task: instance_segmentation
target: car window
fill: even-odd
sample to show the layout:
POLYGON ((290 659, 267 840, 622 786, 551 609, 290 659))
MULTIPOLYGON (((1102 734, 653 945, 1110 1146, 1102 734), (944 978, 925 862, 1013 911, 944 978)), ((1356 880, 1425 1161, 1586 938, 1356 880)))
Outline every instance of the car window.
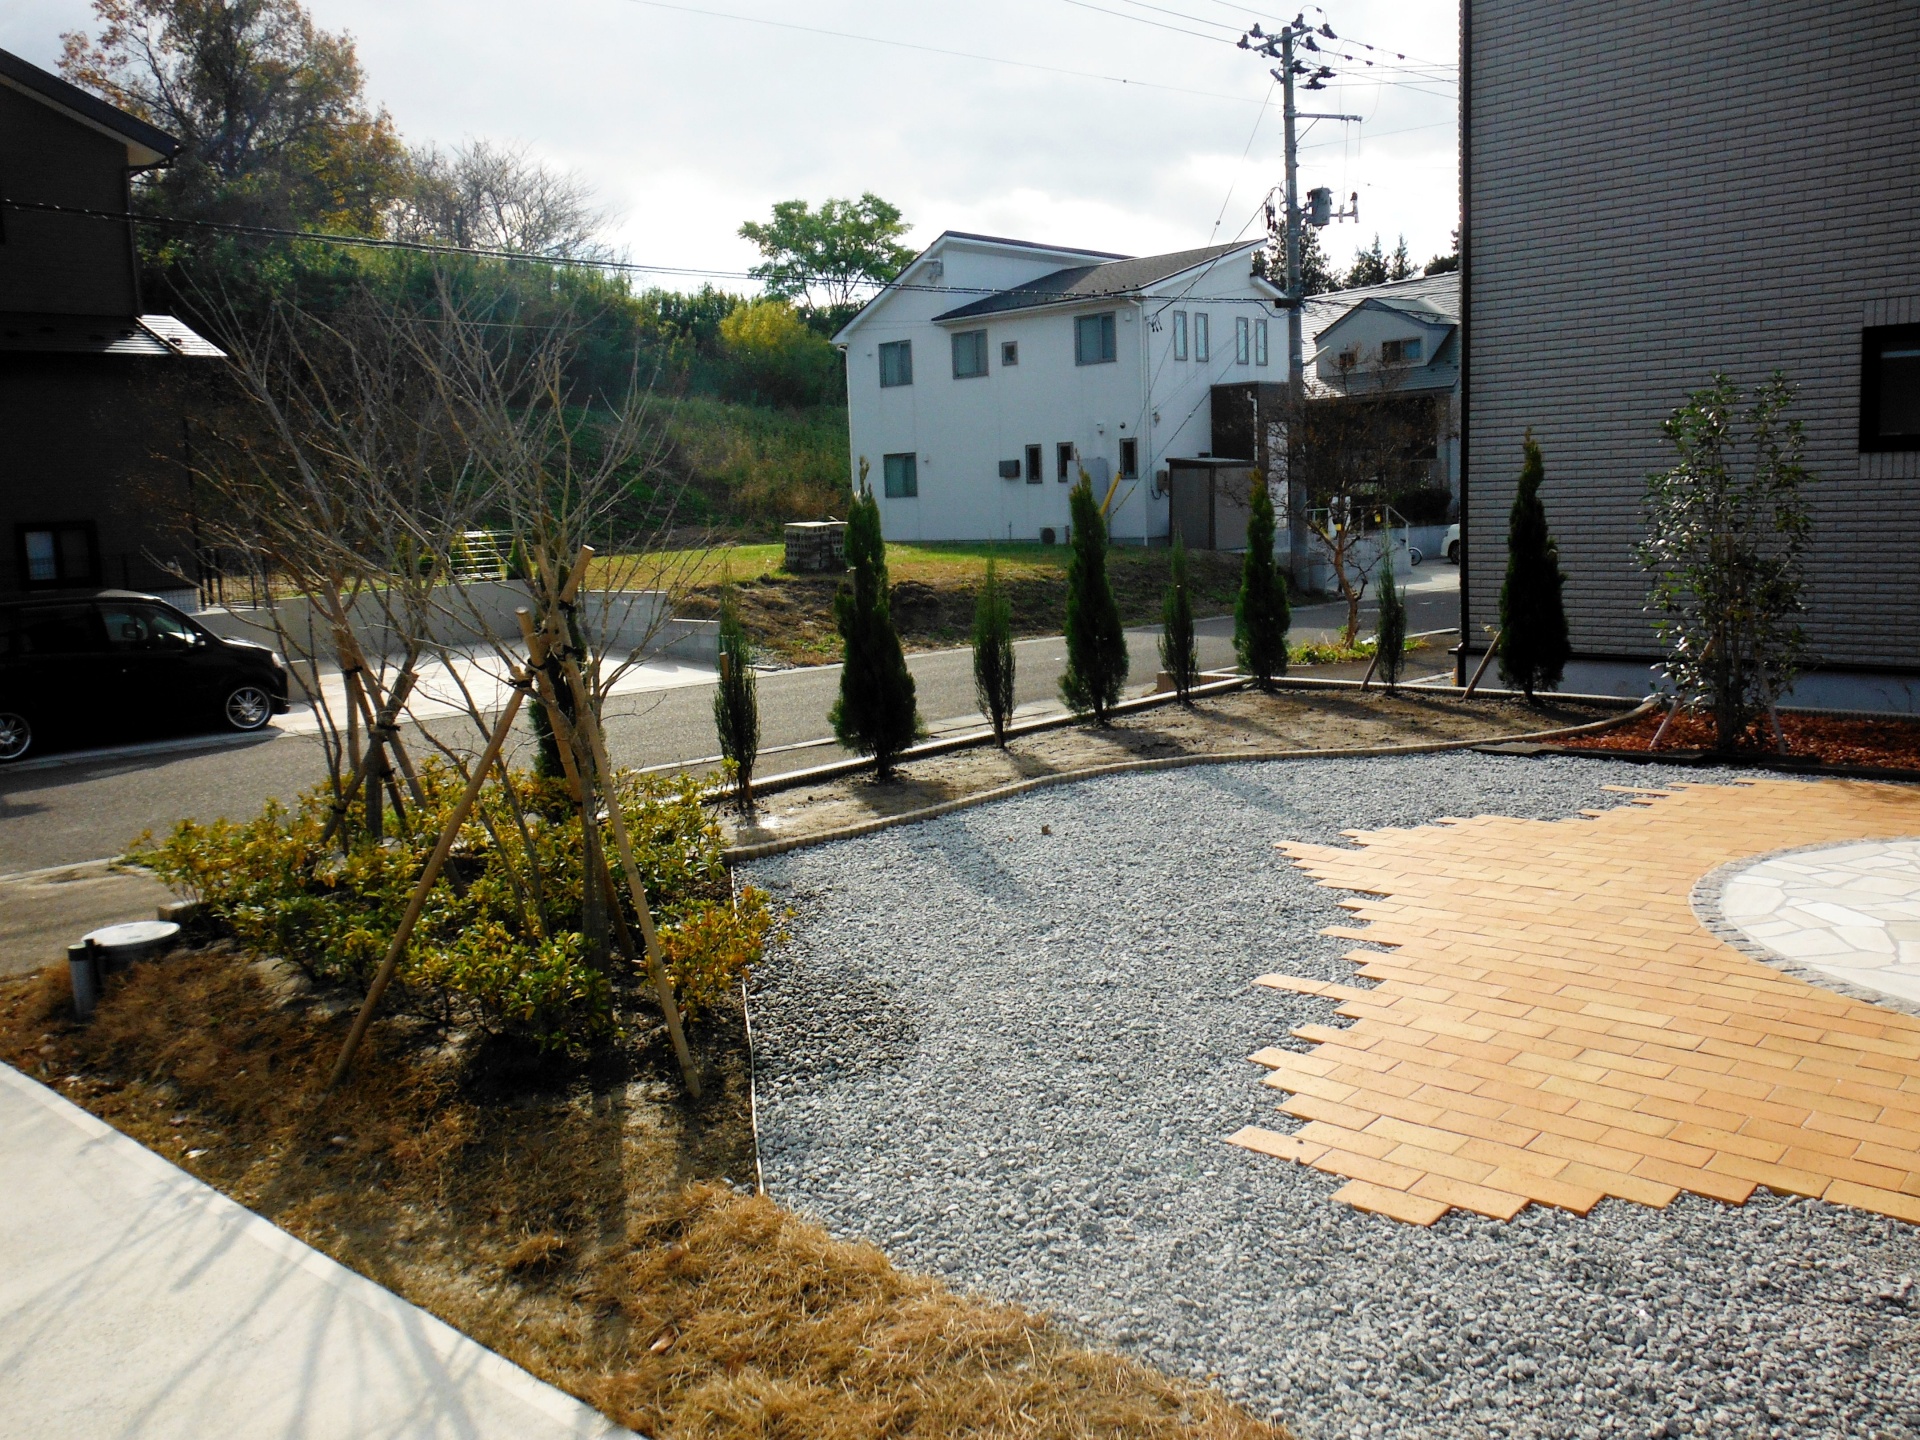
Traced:
POLYGON ((172 652, 186 649, 197 643, 197 636, 191 627, 172 613, 152 605, 118 601, 101 603, 100 610, 108 639, 114 646, 152 651, 172 652))
POLYGON ((23 654, 50 655, 93 653, 103 649, 103 637, 97 626, 91 607, 77 604, 26 608, 19 613, 18 624, 19 651, 23 654))

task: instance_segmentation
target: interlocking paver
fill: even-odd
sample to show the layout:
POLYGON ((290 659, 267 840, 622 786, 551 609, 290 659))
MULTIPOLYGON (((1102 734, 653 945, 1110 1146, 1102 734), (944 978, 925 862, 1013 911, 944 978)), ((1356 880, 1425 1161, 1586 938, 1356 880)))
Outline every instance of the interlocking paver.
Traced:
POLYGON ((1309 1123, 1293 1137, 1248 1126, 1232 1142, 1348 1178, 1335 1199, 1410 1223, 1429 1224, 1451 1207, 1508 1218, 1529 1202, 1585 1212, 1606 1195, 1660 1208, 1683 1190, 1741 1204, 1758 1185, 1920 1222, 1920 1019, 1813 987, 1721 943, 1691 912, 1690 893, 1700 877, 1729 861, 1812 845, 1920 834, 1920 790, 1859 783, 1762 780, 1735 786, 1608 787, 1634 803, 1549 823, 1483 815, 1410 830, 1346 831, 1355 848, 1277 844, 1322 884, 1360 896, 1342 902, 1351 920, 1324 933, 1381 947, 1348 953, 1371 988, 1276 974, 1256 983, 1333 1002, 1352 1025, 1303 1024, 1290 1031, 1327 1064, 1275 1047, 1253 1057, 1289 1097, 1279 1109, 1309 1123))

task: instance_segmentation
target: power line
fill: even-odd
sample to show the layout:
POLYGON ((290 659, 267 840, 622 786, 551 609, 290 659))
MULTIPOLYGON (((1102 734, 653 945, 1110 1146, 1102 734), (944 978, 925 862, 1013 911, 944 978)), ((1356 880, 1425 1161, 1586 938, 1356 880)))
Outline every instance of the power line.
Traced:
MULTIPOLYGON (((458 258, 514 262, 577 270, 762 281, 762 277, 747 271, 657 265, 625 260, 597 260, 370 236, 353 235, 115 211, 7 199, 0 202, 5 209, 232 235, 243 238, 270 239, 458 258)), ((1040 290, 1024 286, 1011 287, 937 285, 896 281, 858 281, 878 292, 895 291, 987 297, 1017 289, 1024 298, 1040 301, 1094 302, 1126 295, 1126 290, 1094 293, 1040 290)), ((792 278, 809 281, 842 281, 845 276, 809 272, 792 278)), ((1254 297, 1224 297, 1216 303, 1266 305, 1272 303, 1254 297)), ((1199 263, 1211 267, 1222 257, 1199 263)))
POLYGON ((977 53, 879 36, 823 28, 786 21, 766 19, 661 0, 625 0, 629 4, 711 18, 927 53, 1053 74, 1237 103, 1255 103, 1249 98, 1107 74, 977 53))

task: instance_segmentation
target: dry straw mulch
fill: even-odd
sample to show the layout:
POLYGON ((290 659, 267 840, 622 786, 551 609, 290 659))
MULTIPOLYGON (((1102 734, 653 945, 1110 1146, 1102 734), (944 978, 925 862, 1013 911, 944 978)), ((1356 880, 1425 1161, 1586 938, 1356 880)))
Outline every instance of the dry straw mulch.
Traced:
POLYGON ((707 1101, 688 1106, 657 1042, 588 1069, 541 1070, 397 1025, 377 1025, 348 1085, 324 1100, 318 1093, 347 1022, 339 1007, 313 1003, 263 967, 218 947, 140 968, 109 995, 89 1027, 70 1025, 62 973, 0 985, 0 1056, 297 1235, 627 1425, 664 1440, 698 1437, 1186 1437, 1202 1440, 1283 1440, 1286 1431, 1254 1419, 1213 1391, 1076 1343, 1039 1315, 954 1293, 937 1281, 900 1272, 873 1246, 845 1243, 738 1184, 753 1175, 739 1016, 714 1015, 694 1037, 710 1064, 707 1101))

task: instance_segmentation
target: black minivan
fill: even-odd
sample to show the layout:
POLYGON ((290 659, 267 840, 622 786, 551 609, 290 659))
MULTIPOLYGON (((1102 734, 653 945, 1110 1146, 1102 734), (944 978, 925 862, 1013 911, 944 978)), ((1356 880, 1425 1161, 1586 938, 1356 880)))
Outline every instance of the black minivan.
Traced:
POLYGON ((241 732, 260 730, 288 707, 288 674, 281 656, 261 644, 218 637, 157 596, 108 589, 91 597, 51 596, 0 600, 0 763, 83 740, 110 740, 158 730, 219 726, 241 732))

